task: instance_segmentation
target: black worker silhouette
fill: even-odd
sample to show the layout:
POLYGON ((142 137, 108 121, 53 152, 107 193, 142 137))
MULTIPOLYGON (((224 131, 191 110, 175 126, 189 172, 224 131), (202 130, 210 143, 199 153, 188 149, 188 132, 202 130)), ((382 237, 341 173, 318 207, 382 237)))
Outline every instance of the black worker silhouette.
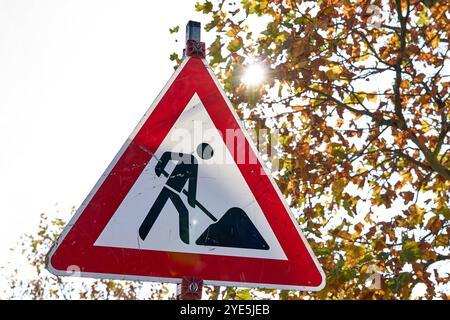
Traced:
MULTIPOLYGON (((230 208, 219 220, 212 214, 200 203, 196 200, 198 167, 198 161, 192 154, 188 154, 171 152, 165 152, 155 167, 155 172, 158 177, 162 174, 168 178, 165 185, 152 206, 139 229, 139 235, 142 240, 146 238, 166 203, 170 199, 178 212, 179 216, 179 234, 180 238, 184 243, 189 244, 189 212, 179 194, 183 193, 187 198, 189 206, 201 209, 209 218, 215 222, 208 227, 196 241, 197 245, 245 248, 268 250, 270 248, 244 211, 240 208, 236 207, 230 208), (170 175, 165 170, 166 165, 170 160, 178 162, 170 175), (187 190, 183 189, 187 182, 188 186, 187 190)), ((197 153, 202 159, 209 160, 213 155, 213 149, 208 143, 201 143, 197 148, 197 153)))
POLYGON ((188 203, 191 207, 195 207, 198 164, 196 158, 191 154, 169 152, 165 152, 155 167, 155 172, 158 177, 162 174, 168 177, 165 185, 157 198, 139 229, 139 234, 141 239, 145 240, 154 223, 168 200, 170 199, 175 207, 179 214, 179 234, 182 241, 189 245, 189 212, 180 196, 186 183, 188 183, 187 197, 188 203), (165 170, 166 165, 170 160, 178 162, 170 175, 165 170))

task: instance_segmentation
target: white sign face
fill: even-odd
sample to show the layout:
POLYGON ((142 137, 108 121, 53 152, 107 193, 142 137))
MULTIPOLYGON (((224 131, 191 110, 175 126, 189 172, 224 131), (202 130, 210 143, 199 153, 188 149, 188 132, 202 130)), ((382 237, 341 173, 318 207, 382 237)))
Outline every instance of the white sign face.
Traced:
POLYGON ((96 241, 95 246, 190 253, 285 260, 288 260, 258 203, 251 191, 223 140, 197 94, 194 95, 165 138, 96 241), (174 185, 167 182, 171 179, 177 179, 176 175, 181 167, 173 158, 167 161, 167 155, 181 153, 195 159, 196 176, 191 175, 196 191, 195 199, 199 205, 191 206, 188 200, 188 193, 191 181, 187 178, 180 184, 183 190, 174 190, 174 185), (233 242, 233 234, 249 234, 250 241, 233 242), (202 158, 199 154, 199 144, 208 144, 209 156, 202 158), (214 239, 214 232, 223 232, 227 234, 219 236, 220 240, 214 239), (158 163, 165 173, 157 175, 158 163))

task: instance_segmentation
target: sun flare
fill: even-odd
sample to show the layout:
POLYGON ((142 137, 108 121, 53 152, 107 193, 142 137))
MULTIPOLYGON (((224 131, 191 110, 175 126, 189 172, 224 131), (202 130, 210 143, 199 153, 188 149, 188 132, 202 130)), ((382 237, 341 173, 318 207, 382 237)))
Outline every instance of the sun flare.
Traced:
POLYGON ((246 67, 242 80, 243 83, 248 86, 257 86, 262 83, 265 77, 265 71, 263 67, 261 65, 257 64, 253 64, 246 67))

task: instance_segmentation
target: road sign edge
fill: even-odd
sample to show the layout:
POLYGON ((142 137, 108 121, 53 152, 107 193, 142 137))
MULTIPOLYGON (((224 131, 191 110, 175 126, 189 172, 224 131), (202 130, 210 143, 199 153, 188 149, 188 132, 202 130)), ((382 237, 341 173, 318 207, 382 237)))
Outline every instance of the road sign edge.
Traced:
MULTIPOLYGON (((252 283, 248 282, 220 281, 203 279, 204 284, 208 285, 241 287, 248 288, 255 288, 268 289, 283 290, 306 291, 315 292, 323 289, 322 282, 318 287, 302 286, 298 286, 278 284, 252 283)), ((114 274, 86 272, 78 272, 75 276, 86 278, 94 278, 114 280, 153 282, 167 283, 178 284, 182 282, 182 278, 153 277, 147 276, 135 276, 114 274)), ((53 274, 57 276, 74 276, 74 271, 63 271, 53 268, 50 263, 48 270, 53 274)))
MULTIPOLYGON (((273 289, 281 289, 305 291, 320 291, 326 286, 326 276, 308 242, 305 238, 299 226, 278 187, 254 146, 253 141, 243 126, 232 105, 214 73, 205 59, 201 60, 222 96, 237 123, 244 134, 265 173, 268 177, 278 196, 302 240, 321 277, 321 283, 317 286, 312 287, 306 286, 299 286, 271 284, 219 281, 205 279, 204 284, 216 285, 250 287, 273 289)), ((176 70, 143 116, 111 162, 68 223, 45 257, 45 264, 48 271, 57 276, 71 276, 75 272, 56 269, 52 264, 51 259, 58 248, 84 211, 87 206, 99 189, 129 145, 165 94, 191 57, 186 57, 181 64, 176 70)), ((135 276, 102 273, 80 272, 76 274, 83 277, 123 280, 151 281, 162 282, 181 283, 181 279, 175 278, 135 276)))

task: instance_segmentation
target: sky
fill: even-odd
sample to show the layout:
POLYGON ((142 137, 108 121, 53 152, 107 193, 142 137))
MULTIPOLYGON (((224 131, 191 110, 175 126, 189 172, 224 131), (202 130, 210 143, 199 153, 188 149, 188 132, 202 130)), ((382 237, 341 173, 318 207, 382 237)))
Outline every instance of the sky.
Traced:
MULTIPOLYGON (((79 206, 174 71, 169 55, 173 52, 182 53, 184 39, 184 28, 189 19, 199 21, 204 25, 207 17, 195 12, 195 0, 173 0, 170 5, 155 5, 155 1, 141 0, 0 0, 0 217, 0 259, 3 263, 11 257, 10 248, 15 247, 21 235, 35 231, 42 211, 54 215, 69 213, 72 206, 79 206), (170 35, 169 29, 179 24, 181 32, 177 35, 170 35)), ((203 31, 202 38, 208 44, 214 40, 203 31)))

